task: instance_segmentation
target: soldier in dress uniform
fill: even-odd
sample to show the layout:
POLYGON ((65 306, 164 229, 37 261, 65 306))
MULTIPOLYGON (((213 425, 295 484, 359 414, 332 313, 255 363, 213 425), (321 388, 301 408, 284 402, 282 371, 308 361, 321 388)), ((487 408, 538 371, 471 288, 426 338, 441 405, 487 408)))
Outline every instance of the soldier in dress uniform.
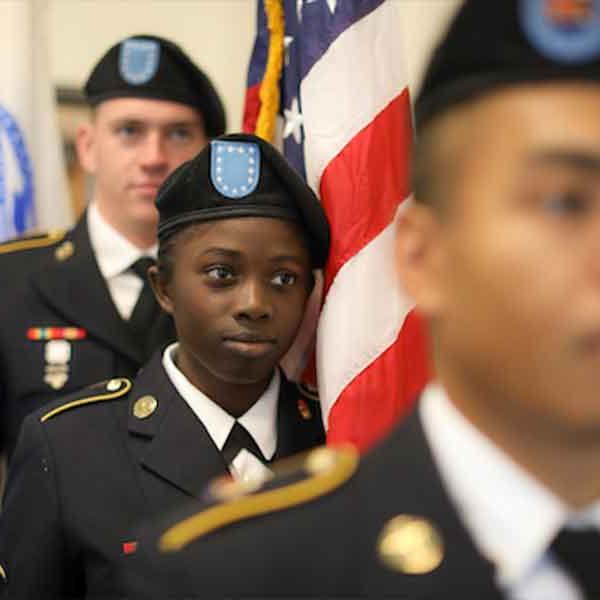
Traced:
POLYGON ((321 449, 310 453, 296 469, 268 482, 262 489, 217 486, 207 507, 190 506, 147 526, 139 538, 140 552, 128 566, 130 598, 344 598, 578 600, 600 598, 600 254, 600 1, 504 0, 491 2, 465 1, 431 60, 416 106, 418 145, 415 163, 415 201, 399 221, 396 261, 402 278, 429 324, 437 380, 426 388, 414 413, 359 464, 353 451, 321 449))
POLYGON ((240 134, 217 137, 193 160, 176 169, 158 193, 157 202, 160 215, 158 263, 149 270, 159 305, 174 318, 178 341, 157 352, 136 378, 114 378, 49 404, 26 417, 10 470, 0 526, 0 597, 26 599, 82 597, 116 598, 125 595, 115 575, 115 562, 133 557, 138 546, 134 534, 136 523, 190 499, 203 497, 207 482, 218 476, 253 482, 270 476, 270 462, 324 443, 324 436, 318 404, 301 393, 276 366, 296 337, 314 281, 313 270, 323 267, 329 248, 329 226, 316 196, 273 147, 254 136, 240 134))
POLYGON ((92 108, 92 120, 78 129, 77 150, 84 169, 96 178, 91 204, 72 230, 12 241, 0 246, 0 289, 5 290, 0 320, 0 451, 10 455, 16 442, 19 426, 26 414, 58 396, 114 375, 132 376, 149 357, 153 349, 175 338, 172 323, 167 315, 161 315, 146 280, 145 270, 156 254, 157 213, 154 202, 159 185, 180 164, 196 155, 209 139, 225 132, 225 117, 220 98, 206 75, 171 40, 145 35, 128 38, 112 47, 98 62, 85 85, 85 95, 92 108))

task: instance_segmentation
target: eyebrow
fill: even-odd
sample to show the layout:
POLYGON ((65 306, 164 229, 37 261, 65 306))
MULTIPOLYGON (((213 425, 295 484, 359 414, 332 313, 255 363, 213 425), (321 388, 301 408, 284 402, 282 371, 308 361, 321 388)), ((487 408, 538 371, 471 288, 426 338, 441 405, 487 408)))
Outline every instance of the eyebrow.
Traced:
POLYGON ((138 116, 120 116, 110 120, 109 123, 114 126, 115 125, 131 124, 157 126, 161 128, 186 127, 195 127, 199 126, 199 122, 194 120, 185 120, 169 121, 158 123, 141 118, 138 116))
POLYGON ((271 258, 270 261, 275 263, 276 262, 293 262, 300 265, 305 263, 304 262, 301 256, 297 255, 285 254, 281 254, 283 255, 278 255, 271 258))
POLYGON ((224 256, 232 258, 238 258, 242 255, 239 251, 223 248, 217 247, 210 247, 201 252, 201 256, 211 254, 215 254, 224 256))
POLYGON ((549 150, 545 150, 533 153, 530 157, 528 162, 539 165, 558 166, 562 166, 569 167, 594 173, 600 173, 600 153, 579 150, 561 149, 553 149, 549 150))
POLYGON ((200 125, 199 121, 193 120, 179 120, 181 121, 177 121, 169 122, 162 125, 165 127, 195 127, 200 125))
MULTIPOLYGON (((201 256, 210 255, 210 254, 222 256, 233 259, 239 259, 242 255, 241 251, 218 247, 209 247, 201 253, 201 256)), ((290 262, 296 263, 300 265, 305 263, 300 255, 288 254, 280 254, 270 258, 269 261, 273 263, 290 262)))

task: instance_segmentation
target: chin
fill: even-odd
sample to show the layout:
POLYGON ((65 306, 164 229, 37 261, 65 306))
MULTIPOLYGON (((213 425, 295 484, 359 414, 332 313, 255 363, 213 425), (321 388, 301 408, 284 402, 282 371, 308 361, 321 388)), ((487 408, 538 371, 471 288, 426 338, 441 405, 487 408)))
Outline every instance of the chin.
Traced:
POLYGON ((141 210, 136 210, 132 216, 135 221, 147 227, 151 227, 155 230, 158 226, 158 213, 153 204, 146 207, 142 207, 141 210))
POLYGON ((266 369, 267 368, 248 369, 247 365, 239 369, 229 371, 225 373, 216 373, 217 377, 228 383, 238 385, 255 385, 263 382, 266 380, 271 378, 277 365, 273 365, 266 369))

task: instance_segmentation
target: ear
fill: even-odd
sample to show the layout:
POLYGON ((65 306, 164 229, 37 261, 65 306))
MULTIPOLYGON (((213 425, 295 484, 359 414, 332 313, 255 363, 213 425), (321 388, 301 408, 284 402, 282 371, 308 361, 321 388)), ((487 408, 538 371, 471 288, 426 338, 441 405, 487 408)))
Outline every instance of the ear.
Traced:
POLYGON ((148 276, 156 299, 163 311, 171 315, 173 314, 173 302, 171 296, 170 281, 167 281, 161 273, 155 264, 148 269, 148 276))
POLYGON ((84 170, 91 174, 95 174, 96 170, 95 141, 95 127, 93 123, 89 122, 80 125, 77 129, 75 141, 76 148, 79 161, 84 170))
POLYGON ((436 316, 441 309, 442 295, 443 254, 442 250, 443 240, 438 217, 430 207, 413 203, 398 219, 396 235, 396 264, 400 280, 409 294, 416 301, 416 308, 426 317, 436 316))

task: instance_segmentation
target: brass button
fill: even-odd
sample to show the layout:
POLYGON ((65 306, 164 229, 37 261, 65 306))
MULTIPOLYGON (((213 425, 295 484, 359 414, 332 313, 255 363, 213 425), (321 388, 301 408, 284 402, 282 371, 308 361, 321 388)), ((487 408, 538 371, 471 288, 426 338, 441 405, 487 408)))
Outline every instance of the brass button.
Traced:
POLYGON ((158 403, 155 397, 150 395, 146 395, 141 397, 136 400, 133 406, 133 414, 136 418, 140 419, 144 419, 152 415, 157 409, 158 403))
POLYGON ((431 522, 424 518, 412 515, 400 515, 390 520, 382 530, 377 543, 379 556, 386 566, 394 570, 407 574, 424 574, 432 571, 439 566, 443 559, 444 551, 441 535, 437 529, 431 522))
POLYGON ((121 380, 117 379, 112 379, 107 382, 106 387, 107 391, 111 392, 115 392, 121 388, 121 380))
POLYGON ((72 256, 74 252, 74 245, 69 239, 58 246, 55 251, 55 257, 57 261, 62 262, 66 260, 72 256))
POLYGON ((312 451, 306 456, 305 467, 306 471, 312 475, 318 475, 330 471, 335 467, 337 460, 337 455, 335 450, 323 446, 312 451))

